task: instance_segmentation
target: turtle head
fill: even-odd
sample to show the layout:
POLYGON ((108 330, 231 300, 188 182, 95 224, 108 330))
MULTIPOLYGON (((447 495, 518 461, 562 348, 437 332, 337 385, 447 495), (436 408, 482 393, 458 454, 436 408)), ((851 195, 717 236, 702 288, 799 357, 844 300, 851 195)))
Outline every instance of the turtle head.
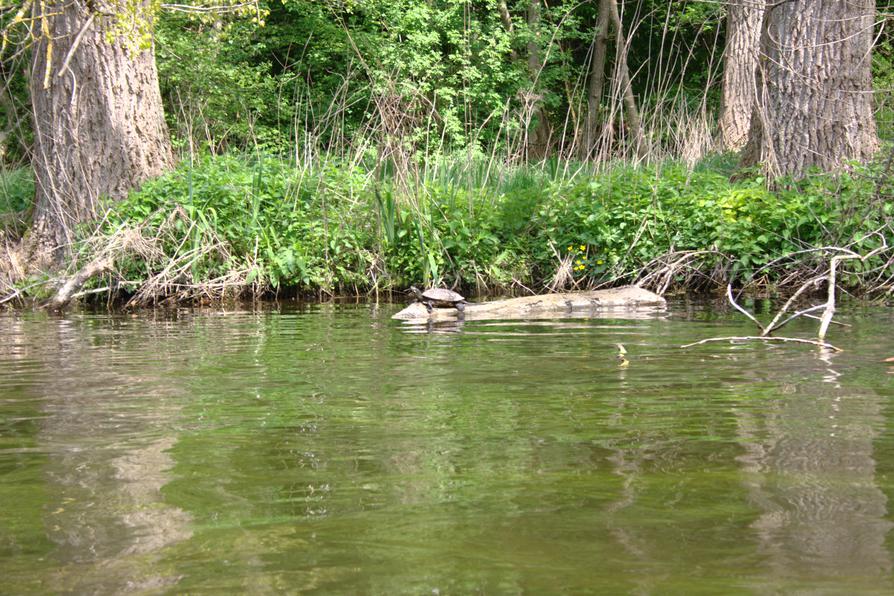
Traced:
POLYGON ((407 292, 413 295, 418 299, 421 300, 422 298, 422 292, 415 286, 411 286, 407 292))

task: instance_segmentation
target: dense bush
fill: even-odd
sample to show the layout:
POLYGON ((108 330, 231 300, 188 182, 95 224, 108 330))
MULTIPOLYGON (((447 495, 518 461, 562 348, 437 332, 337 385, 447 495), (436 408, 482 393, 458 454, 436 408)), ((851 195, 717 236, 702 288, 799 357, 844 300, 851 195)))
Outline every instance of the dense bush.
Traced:
MULTIPOLYGON (((565 1, 542 3, 539 27, 527 21, 528 2, 503 2, 511 22, 507 27, 497 1, 474 2, 399 0, 332 1, 294 0, 258 4, 264 24, 243 16, 199 15, 167 10, 159 14, 156 35, 157 59, 166 114, 177 139, 216 150, 226 147, 280 149, 294 142, 317 141, 329 147, 343 148, 346 140, 378 127, 421 152, 469 147, 502 148, 521 129, 530 98, 538 97, 556 135, 554 151, 559 149, 558 136, 569 136, 586 112, 586 82, 597 19, 596 3, 565 1), (532 74, 527 61, 527 44, 537 45, 541 68, 532 74)), ((633 83, 647 114, 665 113, 676 103, 701 106, 712 81, 704 74, 714 72, 724 13, 720 6, 650 1, 635 10, 622 10, 629 46, 633 83), (660 73, 650 73, 658 51, 664 56, 660 73)), ((712 113, 720 97, 710 91, 707 102, 712 113)))

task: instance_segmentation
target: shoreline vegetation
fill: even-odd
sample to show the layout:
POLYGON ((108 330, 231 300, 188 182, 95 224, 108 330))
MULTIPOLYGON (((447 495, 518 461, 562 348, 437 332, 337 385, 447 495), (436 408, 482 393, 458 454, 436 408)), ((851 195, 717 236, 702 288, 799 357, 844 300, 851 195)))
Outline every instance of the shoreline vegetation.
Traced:
MULTIPOLYGON (((407 176, 384 163, 326 161, 302 162, 270 155, 232 153, 183 161, 174 171, 148 182, 124 200, 110 206, 100 224, 82 224, 68 267, 60 276, 32 275, 12 284, 4 280, 1 299, 5 305, 44 304, 61 307, 73 299, 135 307, 167 303, 202 303, 285 294, 322 297, 401 294, 411 283, 453 287, 470 295, 493 294, 521 295, 552 291, 585 290, 635 284, 662 294, 674 291, 718 291, 730 284, 740 290, 784 294, 823 292, 831 261, 836 256, 838 288, 868 298, 890 298, 894 276, 894 253, 886 242, 892 235, 892 187, 890 158, 840 174, 813 173, 800 180, 767 183, 757 171, 736 171, 734 154, 715 156, 691 167, 675 162, 638 167, 621 164, 596 170, 593 165, 549 160, 538 165, 502 166, 486 159, 446 158, 426 161, 407 176)), ((4 222, 25 221, 33 183, 27 173, 19 169, 0 177, 6 198, 4 222)))
POLYGON ((0 14, 0 305, 64 306, 73 300, 134 308, 165 303, 200 303, 284 295, 377 297, 416 286, 448 286, 468 296, 588 290, 634 284, 656 292, 738 291, 801 296, 831 288, 884 300, 894 293, 894 166, 894 37, 889 4, 872 0, 844 3, 488 0, 484 2, 394 0, 111 4, 106 11, 85 0, 51 3, 14 0, 0 14))

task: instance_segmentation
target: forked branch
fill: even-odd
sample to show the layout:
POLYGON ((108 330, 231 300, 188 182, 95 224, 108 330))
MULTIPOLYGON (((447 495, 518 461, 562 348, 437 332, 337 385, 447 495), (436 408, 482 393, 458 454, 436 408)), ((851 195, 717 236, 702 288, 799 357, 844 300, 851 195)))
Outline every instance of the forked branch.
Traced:
POLYGON ((828 268, 825 274, 808 279, 796 290, 776 313, 768 325, 764 325, 752 314, 736 302, 731 283, 727 285, 727 299, 732 306, 757 325, 761 332, 759 336, 743 336, 710 338, 681 346, 688 347, 716 341, 772 341, 806 343, 837 351, 842 350, 825 341, 829 326, 835 322, 837 279, 839 264, 846 260, 858 260, 864 263, 871 258, 888 250, 888 246, 883 233, 877 231, 864 237, 861 241, 873 236, 880 238, 881 245, 865 254, 859 254, 849 248, 830 248, 830 250, 839 252, 830 258, 828 268), (771 334, 793 320, 801 316, 818 319, 820 323, 816 340, 786 337, 776 337, 771 334), (811 289, 817 289, 824 281, 827 289, 826 301, 800 310, 783 319, 799 298, 811 289), (822 314, 818 318, 811 313, 821 310, 822 314))

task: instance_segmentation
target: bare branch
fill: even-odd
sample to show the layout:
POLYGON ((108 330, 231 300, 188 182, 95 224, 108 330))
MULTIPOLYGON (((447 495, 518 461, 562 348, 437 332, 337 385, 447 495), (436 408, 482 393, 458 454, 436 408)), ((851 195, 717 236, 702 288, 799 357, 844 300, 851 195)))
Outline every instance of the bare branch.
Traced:
POLYGON ((88 281, 94 277, 103 273, 111 269, 113 265, 113 260, 104 255, 92 261, 73 276, 68 279, 47 304, 47 307, 51 309, 58 309, 62 308, 69 303, 81 287, 88 281))
POLYGON ((742 313, 756 324, 761 330, 764 335, 766 334, 766 330, 762 324, 752 315, 743 308, 737 304, 733 296, 732 291, 732 285, 731 283, 727 285, 727 295, 728 299, 732 306, 742 313))
POLYGON ((681 346, 681 348, 687 348, 710 342, 727 341, 769 341, 790 342, 810 344, 840 352, 843 350, 831 344, 818 340, 812 340, 799 338, 779 337, 757 336, 729 336, 727 337, 719 337, 709 338, 681 346))
POLYGON ((800 314, 810 312, 810 309, 801 312, 796 314, 782 322, 777 324, 779 320, 799 296, 809 288, 816 285, 822 278, 818 277, 807 281, 792 295, 778 312, 774 318, 766 328, 762 335, 768 335, 775 330, 780 328, 800 314))

